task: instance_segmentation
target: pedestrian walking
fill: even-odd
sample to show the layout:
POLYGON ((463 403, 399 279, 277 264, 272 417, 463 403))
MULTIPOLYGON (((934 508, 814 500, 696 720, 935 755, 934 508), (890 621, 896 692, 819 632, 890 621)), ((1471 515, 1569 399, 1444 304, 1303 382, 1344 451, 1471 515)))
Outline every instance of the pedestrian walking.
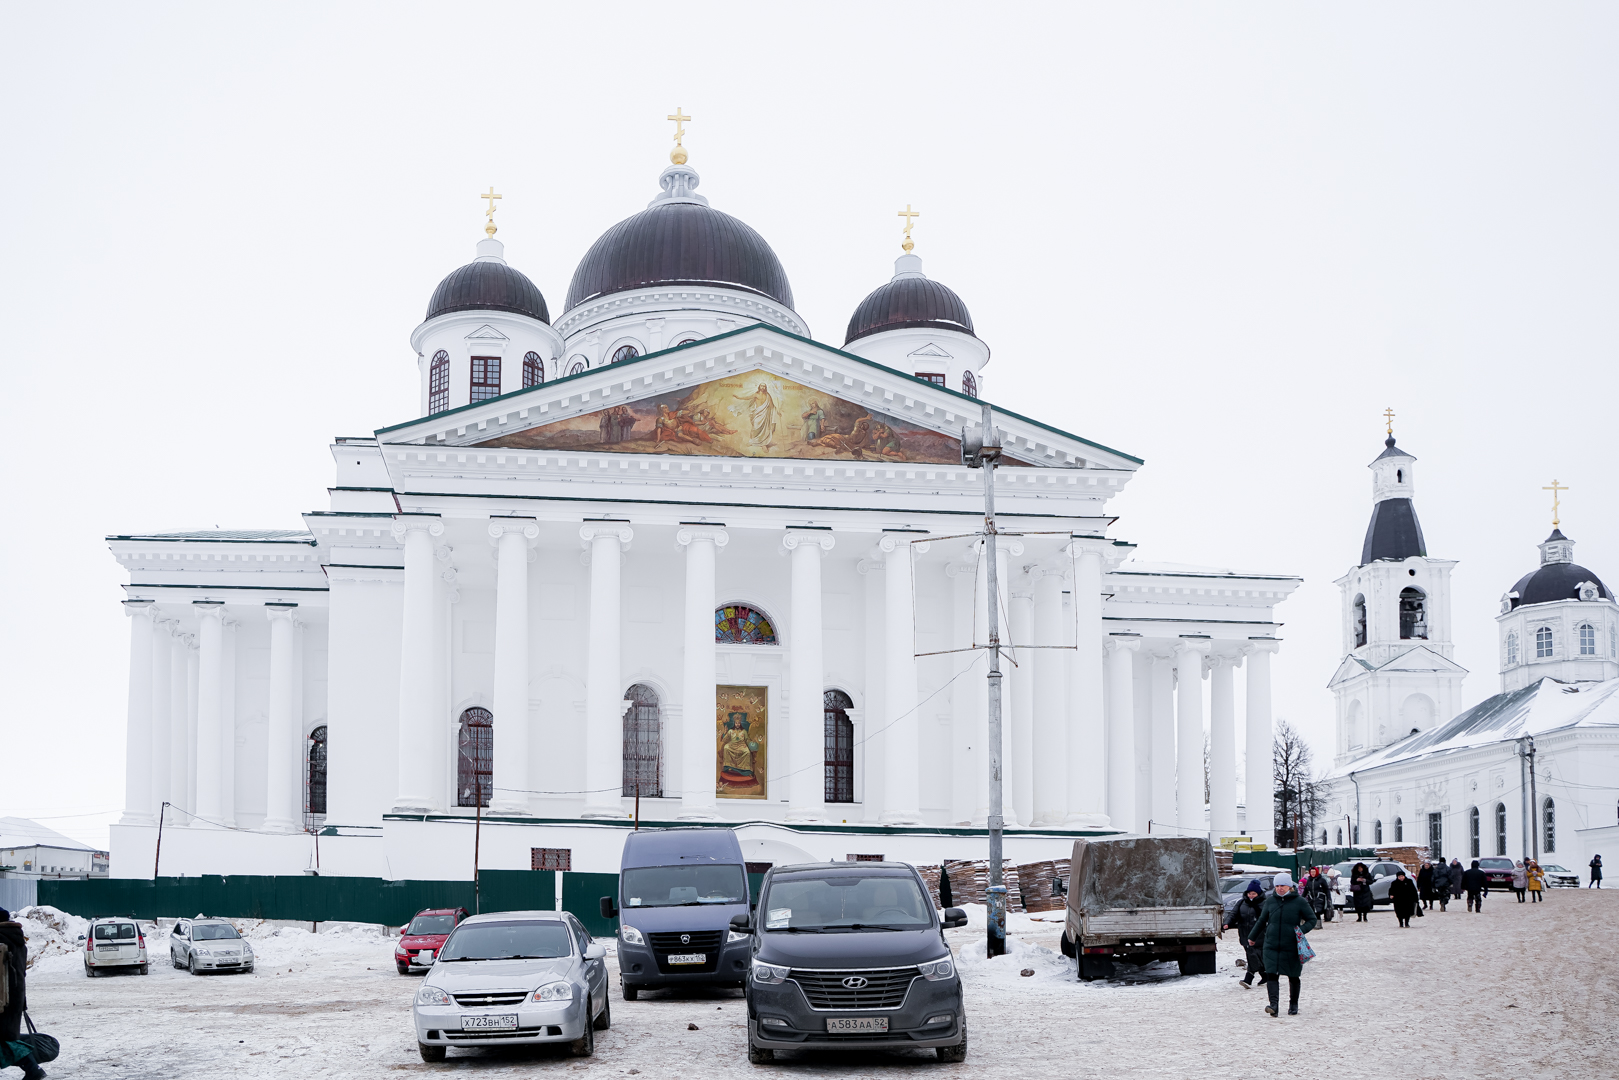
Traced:
POLYGON ((1460 900, 1463 892, 1463 875, 1465 871, 1458 858, 1453 858, 1449 866, 1452 895, 1452 900, 1460 900))
POLYGON ((1517 860, 1512 873, 1512 886, 1516 894, 1519 903, 1525 903, 1528 880, 1528 872, 1523 860, 1517 860))
POLYGON ((1269 1003, 1264 1011, 1273 1018, 1279 1014, 1280 978, 1285 974, 1289 983, 1289 1015, 1297 1015, 1303 962, 1299 954, 1300 936, 1319 925, 1311 908, 1296 892, 1290 876, 1284 871, 1275 876, 1272 885, 1274 894, 1264 901, 1250 940, 1262 949, 1263 968, 1269 1003))
POLYGON ((1330 921, 1332 906, 1330 879, 1321 874, 1321 866, 1312 866, 1301 890, 1319 920, 1330 921))
POLYGON ((26 993, 27 951, 26 937, 20 924, 13 920, 8 910, 0 909, 0 951, 4 952, 3 968, 0 972, 5 984, 0 1007, 0 1065, 15 1065, 22 1069, 24 1080, 43 1080, 47 1075, 34 1056, 32 1044, 20 1041, 23 1018, 27 1008, 26 993))
POLYGON ((1482 901, 1488 890, 1488 877, 1480 868, 1479 860, 1475 859, 1468 870, 1463 873, 1462 885, 1467 894, 1468 912, 1481 913, 1482 901))
POLYGON ((1419 911, 1432 908, 1433 902, 1433 869, 1432 862, 1424 858, 1416 876, 1416 885, 1418 890, 1420 904, 1419 911))
POLYGON ((1588 888, 1594 887, 1600 889, 1602 880, 1602 860, 1600 854, 1596 854, 1588 864, 1590 871, 1590 876, 1588 884, 1588 888))
POLYGON ((1441 857, 1435 862, 1432 879, 1434 899, 1439 903, 1442 914, 1446 910, 1450 896, 1450 869, 1441 857))
POLYGON ((1251 988, 1256 977, 1264 982, 1263 950, 1259 945, 1249 943, 1260 915, 1265 898, 1263 886, 1258 879, 1253 879, 1248 884, 1243 897, 1238 901, 1227 918, 1222 929, 1236 928, 1245 951, 1246 972, 1240 984, 1244 989, 1251 988))
POLYGON ((1531 902, 1537 903, 1542 901, 1542 892, 1544 888, 1544 872, 1537 862, 1530 861, 1527 868, 1528 890, 1531 902))
POLYGON ((1374 900, 1371 885, 1372 880, 1369 869, 1365 863, 1356 863, 1351 872, 1351 893, 1358 922, 1366 922, 1368 914, 1373 910, 1374 900))
POLYGON ((1401 927, 1409 928, 1411 919, 1419 910, 1418 905, 1419 899, 1417 887, 1403 869, 1396 872, 1395 880, 1390 887, 1390 898, 1401 927))

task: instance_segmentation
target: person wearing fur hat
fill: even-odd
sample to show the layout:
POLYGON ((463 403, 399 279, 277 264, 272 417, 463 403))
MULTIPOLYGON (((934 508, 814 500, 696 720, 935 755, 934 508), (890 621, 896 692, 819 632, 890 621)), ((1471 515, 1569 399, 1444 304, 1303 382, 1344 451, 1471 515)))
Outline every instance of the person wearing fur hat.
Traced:
POLYGON ((15 1065, 23 1070, 24 1080, 42 1080, 47 1075, 35 1059, 27 1045, 19 1042, 26 1001, 27 944, 21 924, 13 920, 9 911, 0 908, 0 945, 5 946, 4 970, 0 974, 7 982, 6 1005, 0 1012, 0 1062, 15 1065))
POLYGON ((1291 876, 1284 871, 1275 876, 1272 883, 1274 894, 1265 900, 1249 940, 1262 949, 1264 974, 1269 1002, 1264 1012, 1273 1017, 1279 1014, 1279 979, 1286 974, 1289 984, 1289 1015, 1298 1015, 1298 1004, 1303 966, 1298 954, 1297 931, 1308 932, 1320 924, 1309 904, 1297 894, 1291 876))
POLYGON ((1258 878, 1249 881, 1243 896, 1233 908, 1222 929, 1236 928, 1246 953, 1246 971, 1240 985, 1244 988, 1250 988, 1256 975, 1263 981, 1264 970, 1262 949, 1249 941, 1260 915, 1266 892, 1258 878))

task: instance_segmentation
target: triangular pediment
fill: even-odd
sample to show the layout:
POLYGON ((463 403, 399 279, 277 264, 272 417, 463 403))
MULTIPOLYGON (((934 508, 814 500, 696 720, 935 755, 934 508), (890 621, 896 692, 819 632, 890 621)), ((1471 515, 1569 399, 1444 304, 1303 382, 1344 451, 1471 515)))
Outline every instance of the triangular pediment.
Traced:
POLYGON ((907 354, 912 357, 928 357, 950 359, 951 355, 932 341, 907 354))
POLYGON ((1418 646, 1395 657, 1377 669, 1381 673, 1392 673, 1404 671, 1426 673, 1436 672, 1466 674, 1466 669, 1426 646, 1418 646))
POLYGON ((510 339, 491 325, 485 324, 466 336, 466 340, 493 340, 506 341, 510 339))
POLYGON ((1364 662, 1353 656, 1346 656, 1342 661, 1329 681, 1328 688, 1333 688, 1355 677, 1368 673, 1371 669, 1364 662))

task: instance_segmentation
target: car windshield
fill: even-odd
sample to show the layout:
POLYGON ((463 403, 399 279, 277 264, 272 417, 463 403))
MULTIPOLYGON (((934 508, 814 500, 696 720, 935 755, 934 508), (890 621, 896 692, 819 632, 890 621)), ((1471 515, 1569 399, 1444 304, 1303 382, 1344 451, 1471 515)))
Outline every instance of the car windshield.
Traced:
POLYGON ((765 930, 841 931, 846 930, 922 929, 932 926, 932 905, 913 878, 891 874, 866 876, 835 874, 822 877, 795 877, 774 881, 761 904, 765 930))
POLYGON ((713 904, 743 904, 748 902, 747 886, 741 865, 707 864, 648 867, 625 869, 622 876, 623 908, 679 906, 713 904))
POLYGON ((194 924, 192 935, 193 940, 215 940, 238 939, 239 935, 233 926, 226 924, 194 924))
POLYGON ((572 955, 572 938, 566 926, 554 920, 463 924, 455 929, 440 951, 439 961, 460 961, 506 959, 557 958, 572 955))
POLYGON ((1567 869, 1557 864, 1543 864, 1541 868, 1544 872, 1568 873, 1567 869))
POLYGON ((1246 879, 1240 878, 1225 879, 1222 883, 1222 893, 1228 894, 1241 891, 1246 879))
POLYGON ((93 933, 94 939, 100 941, 135 940, 137 936, 136 928, 133 924, 124 923, 120 924, 105 924, 96 926, 93 933))
POLYGON ((455 926, 455 915, 420 915, 414 918, 407 928, 406 933, 415 936, 448 934, 455 926))
POLYGON ((1351 862, 1343 862, 1335 865, 1334 869, 1338 871, 1341 876, 1348 877, 1355 863, 1351 862))
POLYGON ((1513 860, 1506 858, 1485 858, 1480 861, 1481 869, 1490 870, 1509 870, 1513 869, 1513 860))

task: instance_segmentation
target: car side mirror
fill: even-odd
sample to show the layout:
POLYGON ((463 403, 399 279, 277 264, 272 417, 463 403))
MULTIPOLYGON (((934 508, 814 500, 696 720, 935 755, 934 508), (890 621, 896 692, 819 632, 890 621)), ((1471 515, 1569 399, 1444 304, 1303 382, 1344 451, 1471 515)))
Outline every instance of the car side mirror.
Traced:
POLYGON ((730 921, 730 926, 733 931, 741 933, 752 933, 751 919, 748 914, 736 914, 730 921))
POLYGON ((953 907, 943 911, 942 928, 958 928, 967 925, 967 916, 964 909, 953 907))
POLYGON ((605 957, 606 953, 606 949, 603 944, 596 942, 592 942, 584 951, 584 959, 588 961, 599 960, 605 957))
POLYGON ((79 935, 77 940, 81 942, 86 940, 86 935, 79 935))
POLYGON ((599 902, 599 909, 602 917, 608 919, 617 918, 619 911, 613 897, 607 896, 602 896, 599 902))

